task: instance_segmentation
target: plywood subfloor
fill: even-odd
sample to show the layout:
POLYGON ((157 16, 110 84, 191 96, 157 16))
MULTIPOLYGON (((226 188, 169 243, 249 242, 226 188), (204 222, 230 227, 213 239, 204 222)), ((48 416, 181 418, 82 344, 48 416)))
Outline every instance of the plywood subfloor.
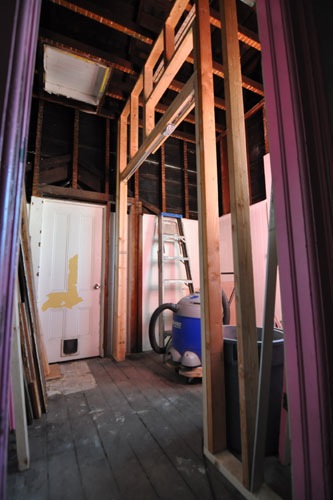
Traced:
POLYGON ((182 500, 241 499, 240 495, 202 455, 202 389, 200 380, 191 384, 163 365, 159 356, 153 353, 142 353, 128 357, 125 362, 117 363, 109 359, 96 358, 63 365, 61 386, 56 389, 48 384, 49 397, 48 413, 28 427, 31 457, 31 468, 25 472, 18 472, 15 457, 14 442, 11 438, 7 494, 8 500, 146 500, 169 499, 182 500), (68 387, 68 380, 72 375, 72 391, 68 387), (79 380, 74 380, 75 372, 79 380))

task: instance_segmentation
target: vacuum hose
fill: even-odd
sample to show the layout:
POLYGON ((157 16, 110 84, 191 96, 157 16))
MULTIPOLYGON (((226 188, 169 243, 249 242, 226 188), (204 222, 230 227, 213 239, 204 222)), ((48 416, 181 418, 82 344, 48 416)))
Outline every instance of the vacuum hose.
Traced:
MULTIPOLYGON (((174 313, 176 313, 178 309, 178 304, 170 303, 166 303, 159 306, 154 312, 151 317, 149 324, 149 338, 151 346, 154 351, 159 354, 164 354, 166 350, 166 345, 159 345, 159 344, 156 338, 155 329, 156 323, 160 314, 165 310, 170 310, 174 313)), ((223 315, 223 319, 222 323, 226 325, 230 324, 230 305, 224 290, 222 290, 222 301, 223 315)))
POLYGON ((159 354, 164 354, 166 350, 166 346, 164 345, 160 346, 156 339, 155 331, 155 327, 157 320, 159 316, 164 310, 168 309, 172 311, 173 313, 177 312, 178 308, 177 304, 170 303, 166 303, 159 306, 154 312, 151 317, 149 325, 149 338, 151 346, 154 351, 159 354))
POLYGON ((229 325, 230 323, 230 304, 226 295, 226 294, 222 288, 222 304, 223 314, 222 323, 225 325, 229 325))

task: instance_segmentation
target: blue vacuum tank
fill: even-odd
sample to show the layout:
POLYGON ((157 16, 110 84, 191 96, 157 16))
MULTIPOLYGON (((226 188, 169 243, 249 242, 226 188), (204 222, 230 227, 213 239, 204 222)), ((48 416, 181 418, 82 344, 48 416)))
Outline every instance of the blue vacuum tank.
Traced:
POLYGON ((198 293, 183 297, 177 304, 177 311, 173 313, 172 334, 172 343, 167 352, 167 358, 171 358, 172 361, 185 367, 192 368, 197 367, 201 365, 201 340, 200 317, 200 295, 198 293))

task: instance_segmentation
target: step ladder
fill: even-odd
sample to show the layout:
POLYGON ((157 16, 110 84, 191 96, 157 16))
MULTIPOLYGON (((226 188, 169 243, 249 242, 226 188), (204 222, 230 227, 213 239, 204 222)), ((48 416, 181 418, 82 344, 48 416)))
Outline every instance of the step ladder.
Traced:
MULTIPOLYGON (((174 284, 178 284, 187 285, 189 293, 194 294, 194 289, 186 243, 182 221, 182 215, 165 212, 161 212, 158 218, 158 294, 159 306, 171 300, 169 298, 166 302, 166 296, 174 284), (182 275, 178 278, 170 277, 170 267, 178 262, 183 265, 178 267, 178 271, 182 275)), ((159 345, 167 346, 171 339, 172 331, 166 327, 171 322, 167 320, 168 313, 170 316, 170 311, 164 311, 159 317, 159 345)))
POLYGON ((194 289, 186 243, 182 221, 182 215, 165 212, 161 212, 158 219, 158 268, 159 274, 158 278, 159 288, 159 305, 163 304, 165 300, 165 291, 168 286, 172 284, 178 283, 186 285, 190 294, 194 293, 194 289), (178 279, 168 276, 168 265, 179 261, 184 266, 181 271, 181 275, 178 279))

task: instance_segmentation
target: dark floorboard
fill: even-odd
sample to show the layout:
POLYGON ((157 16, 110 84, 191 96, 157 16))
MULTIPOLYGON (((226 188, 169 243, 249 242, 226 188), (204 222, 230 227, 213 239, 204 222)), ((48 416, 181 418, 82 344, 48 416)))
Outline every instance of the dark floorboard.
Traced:
POLYGON ((153 353, 143 353, 129 356, 122 364, 106 358, 97 358, 85 360, 96 382, 96 387, 64 395, 55 395, 48 399, 48 412, 29 426, 31 465, 27 472, 18 472, 15 456, 15 439, 10 436, 7 496, 8 500, 172 500, 191 500, 238 499, 243 498, 202 455, 202 392, 201 381, 195 381, 191 384, 164 365, 160 357, 153 353))

